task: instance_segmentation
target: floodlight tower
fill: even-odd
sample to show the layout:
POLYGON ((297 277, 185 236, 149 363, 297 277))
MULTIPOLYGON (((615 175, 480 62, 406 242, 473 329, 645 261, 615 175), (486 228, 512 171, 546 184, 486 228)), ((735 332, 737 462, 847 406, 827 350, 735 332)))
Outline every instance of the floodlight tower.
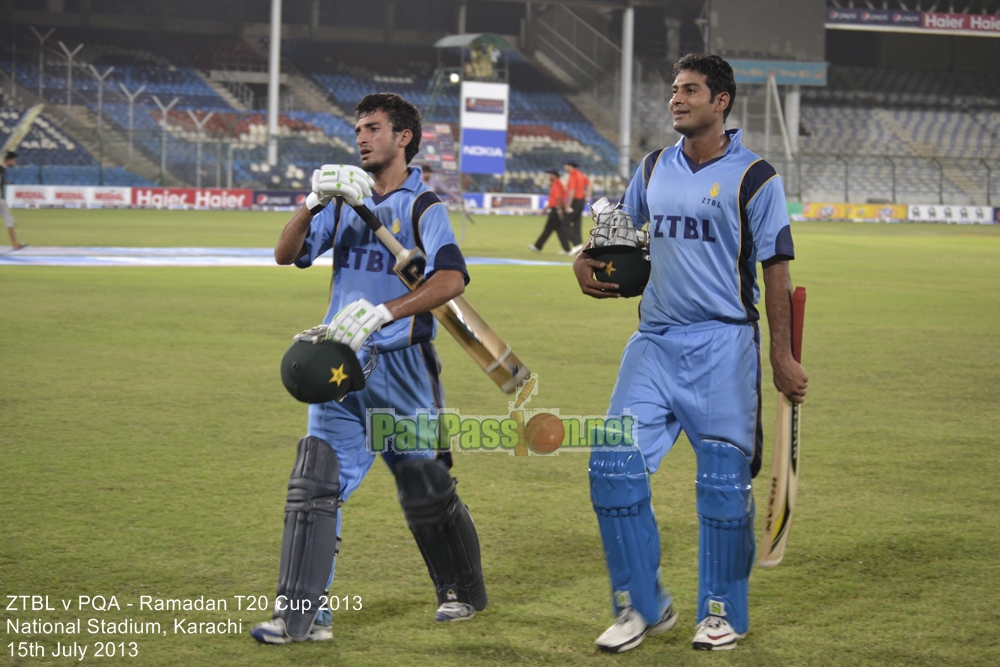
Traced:
POLYGON ((271 17, 269 55, 268 98, 268 125, 267 154, 268 164, 275 167, 278 162, 278 129, 280 82, 281 17, 282 13, 282 0, 271 0, 271 17))
POLYGON ((459 85, 465 80, 471 80, 500 83, 509 83, 509 51, 511 47, 501 36, 488 33, 453 34, 441 39, 434 45, 437 50, 437 66, 428 87, 430 99, 426 109, 425 118, 431 119, 436 112, 440 100, 446 88, 459 85), (459 65, 445 66, 443 55, 446 49, 459 49, 459 65), (503 55, 487 66, 481 55, 491 53, 490 48, 503 55))

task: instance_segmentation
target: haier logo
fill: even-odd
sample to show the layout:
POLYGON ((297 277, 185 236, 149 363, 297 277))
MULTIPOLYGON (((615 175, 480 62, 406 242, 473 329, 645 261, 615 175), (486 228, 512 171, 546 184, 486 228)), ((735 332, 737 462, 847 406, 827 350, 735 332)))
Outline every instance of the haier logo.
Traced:
POLYGON ((463 155, 478 157, 505 158, 504 152, 501 148, 493 146, 475 146, 465 145, 462 150, 463 155))

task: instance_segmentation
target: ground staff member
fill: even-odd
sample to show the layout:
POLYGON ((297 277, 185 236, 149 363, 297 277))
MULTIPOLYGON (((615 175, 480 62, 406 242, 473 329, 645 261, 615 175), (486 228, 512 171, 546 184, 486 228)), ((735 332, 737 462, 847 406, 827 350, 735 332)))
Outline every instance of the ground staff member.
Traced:
MULTIPOLYGON (((639 328, 626 345, 608 414, 631 410, 638 424, 637 449, 617 453, 594 451, 590 465, 590 487, 608 566, 617 621, 595 641, 602 651, 621 652, 637 646, 647 633, 667 630, 677 621, 670 593, 659 578, 660 538, 652 508, 648 475, 655 472, 683 428, 697 456, 696 506, 700 521, 699 586, 694 649, 732 649, 749 629, 748 580, 754 558, 752 478, 760 468, 762 437, 760 414, 761 367, 756 263, 763 264, 774 385, 792 401, 804 401, 808 377, 790 353, 792 286, 787 266, 794 252, 781 181, 772 166, 742 146, 740 130, 723 130, 736 91, 732 68, 719 56, 691 55, 675 64, 670 111, 681 140, 673 147, 652 152, 641 162, 622 201, 648 219, 652 273, 641 300, 639 328)), ((593 271, 605 265, 581 254, 573 265, 583 292, 595 298, 615 297, 615 284, 594 281, 593 271)))
MULTIPOLYGON (((341 504, 349 498, 372 466, 376 455, 366 447, 366 408, 393 408, 397 415, 433 414, 444 406, 439 361, 431 342, 437 328, 430 311, 462 293, 468 280, 465 262, 456 244, 445 205, 421 182, 421 170, 407 166, 419 149, 421 122, 419 110, 396 94, 375 94, 364 97, 356 108, 356 130, 361 166, 326 165, 313 174, 313 192, 284 228, 274 252, 277 263, 307 268, 321 255, 332 248, 334 269, 331 298, 323 326, 309 330, 350 345, 363 365, 370 359, 369 337, 378 349, 378 362, 362 390, 348 394, 343 401, 309 406, 308 435, 300 441, 288 491, 275 617, 252 628, 251 635, 260 642, 275 644, 331 638, 330 611, 322 608, 322 599, 333 579, 335 559, 340 547, 341 504), (395 260, 350 206, 363 201, 405 247, 420 247, 427 256, 426 283, 410 293, 391 270, 395 260)), ((437 621, 468 620, 487 603, 476 531, 467 507, 460 501, 446 463, 426 451, 414 455, 397 452, 390 446, 382 455, 395 477, 404 514, 425 560, 438 597, 437 621)))
POLYGON ((566 190, 559 177, 560 173, 556 168, 546 171, 550 176, 550 190, 548 195, 547 206, 549 211, 545 228, 535 243, 528 245, 528 249, 536 252, 540 252, 550 235, 555 232, 562 247, 562 254, 568 254, 572 248, 567 238, 562 212, 566 205, 566 190))
POLYGON ((583 248, 582 241, 582 213, 586 202, 590 201, 592 194, 591 180, 579 170, 579 164, 573 160, 568 160, 565 165, 568 172, 567 191, 566 225, 568 229, 567 236, 570 242, 574 244, 573 253, 578 253, 583 248))

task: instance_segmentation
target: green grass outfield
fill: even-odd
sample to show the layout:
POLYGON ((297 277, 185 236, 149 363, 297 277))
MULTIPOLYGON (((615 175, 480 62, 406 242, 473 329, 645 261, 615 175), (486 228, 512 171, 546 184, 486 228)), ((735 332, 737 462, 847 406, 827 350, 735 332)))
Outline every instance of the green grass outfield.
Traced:
MULTIPOLYGON (((328 269, 0 267, 0 602, 12 595, 45 595, 57 610, 0 612, 0 665, 71 664, 72 658, 51 658, 56 643, 87 645, 89 663, 100 642, 136 642, 138 656, 104 662, 134 665, 602 665, 988 665, 1000 664, 1000 408, 1000 227, 796 223, 793 279, 809 291, 804 354, 811 389, 802 414, 802 473, 797 514, 784 562, 774 570, 755 569, 751 582, 751 632, 733 653, 707 654, 690 650, 697 588, 697 520, 694 507, 694 456, 682 438, 652 481, 664 548, 663 573, 682 614, 677 628, 620 657, 596 654, 591 643, 612 622, 604 560, 588 493, 586 454, 517 458, 495 453, 457 456, 455 474, 480 531, 491 606, 470 623, 433 624, 434 595, 422 561, 404 522, 390 474, 379 463, 344 509, 344 543, 331 593, 363 609, 334 612, 334 641, 285 647, 258 646, 246 631, 269 613, 236 608, 236 595, 274 597, 287 478, 305 422, 305 408, 286 395, 277 366, 292 334, 321 320, 329 285, 328 269), (226 599, 224 612, 139 611, 141 597, 226 599), (11 631, 8 620, 83 621, 83 635, 23 635, 11 631), (90 620, 159 622, 165 635, 90 635, 90 620), (174 634, 174 621, 243 621, 243 634, 199 635, 174 634), (79 596, 114 596, 121 610, 78 610, 79 596), (19 642, 44 647, 47 657, 12 658, 19 642)), ((467 297, 540 376, 540 391, 530 406, 558 408, 565 414, 603 414, 624 343, 636 324, 636 300, 598 301, 582 297, 568 267, 474 266, 467 297)), ((16 211, 19 239, 34 245, 271 247, 288 214, 109 211, 16 211)), ((506 399, 443 332, 438 341, 449 405, 469 414, 507 414, 506 399)), ((556 260, 554 239, 540 257, 525 250, 544 224, 541 218, 481 217, 466 229, 465 254, 556 260)), ((770 461, 776 395, 765 369, 765 467, 758 479, 758 536, 770 461)))

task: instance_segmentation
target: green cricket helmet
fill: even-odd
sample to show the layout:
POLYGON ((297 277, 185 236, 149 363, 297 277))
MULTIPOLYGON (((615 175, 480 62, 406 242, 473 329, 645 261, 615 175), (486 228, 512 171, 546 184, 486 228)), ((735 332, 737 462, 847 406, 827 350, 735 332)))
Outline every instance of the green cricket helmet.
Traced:
POLYGON ((640 247, 618 246, 608 246, 604 247, 589 248, 584 251, 589 257, 605 263, 605 268, 594 272, 595 279, 602 282, 614 283, 619 285, 618 293, 623 297, 633 297, 641 295, 650 277, 651 267, 648 250, 640 247))
POLYGON ((316 404, 342 400, 349 392, 365 388, 365 375, 357 356, 348 345, 330 340, 314 343, 304 340, 299 340, 292 343, 284 355, 280 366, 282 382, 293 397, 305 403, 316 404))
POLYGON ((594 272, 595 280, 618 284, 621 297, 632 297, 641 295, 649 279, 651 271, 648 234, 643 228, 649 223, 639 212, 621 204, 613 205, 604 197, 591 206, 594 223, 591 233, 591 246, 583 251, 587 256, 606 264, 605 268, 594 272))

